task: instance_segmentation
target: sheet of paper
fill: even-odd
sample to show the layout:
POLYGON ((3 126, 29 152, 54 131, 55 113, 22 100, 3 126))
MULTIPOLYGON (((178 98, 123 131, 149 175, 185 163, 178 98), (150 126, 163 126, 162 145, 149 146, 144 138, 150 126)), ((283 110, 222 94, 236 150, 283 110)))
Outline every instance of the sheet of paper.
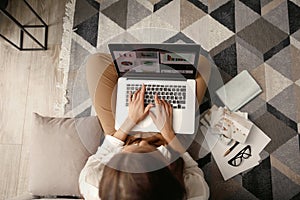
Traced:
POLYGON ((259 155, 260 153, 270 141, 271 139, 261 130, 255 125, 253 125, 245 144, 240 144, 229 154, 225 157, 224 156, 225 151, 229 149, 230 145, 229 146, 224 144, 220 142, 217 142, 217 143, 212 150, 212 154, 214 157, 224 179, 224 180, 228 180, 230 178, 259 164, 260 157, 259 155), (243 160, 240 166, 236 167, 232 166, 228 164, 228 161, 241 151, 246 145, 250 145, 251 147, 251 156, 247 159, 243 159, 243 160))

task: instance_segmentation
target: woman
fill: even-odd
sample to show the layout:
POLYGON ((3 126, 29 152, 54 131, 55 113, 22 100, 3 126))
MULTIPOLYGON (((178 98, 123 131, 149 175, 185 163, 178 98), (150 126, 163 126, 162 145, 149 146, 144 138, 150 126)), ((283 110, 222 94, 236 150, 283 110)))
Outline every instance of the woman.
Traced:
MULTIPOLYGON (((173 110, 169 103, 160 99, 155 94, 155 105, 150 104, 144 109, 144 94, 146 89, 144 85, 137 91, 133 95, 129 95, 129 112, 127 118, 119 130, 114 130, 114 119, 113 115, 115 106, 115 87, 118 79, 111 57, 107 54, 96 54, 89 57, 87 64, 87 74, 88 88, 101 124, 106 135, 103 144, 99 147, 97 152, 89 158, 80 175, 79 181, 81 194, 87 199, 155 199, 208 199, 209 195, 209 189, 203 177, 203 172, 198 168, 197 164, 191 157, 174 133, 172 123, 173 110), (132 128, 138 123, 144 119, 149 114, 153 121, 160 132, 159 134, 151 133, 141 133, 134 136, 130 135, 132 128)), ((197 98, 199 103, 203 98, 206 88, 206 83, 210 72, 208 62, 202 55, 199 60, 200 72, 196 79, 197 98)))

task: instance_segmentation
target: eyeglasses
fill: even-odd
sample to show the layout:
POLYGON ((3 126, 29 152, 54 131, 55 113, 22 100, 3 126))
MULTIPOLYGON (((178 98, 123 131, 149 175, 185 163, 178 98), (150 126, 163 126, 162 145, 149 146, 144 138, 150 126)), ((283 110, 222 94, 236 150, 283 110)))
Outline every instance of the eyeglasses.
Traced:
POLYGON ((236 167, 240 166, 243 160, 244 159, 248 159, 251 155, 251 147, 250 145, 246 145, 248 146, 244 147, 241 151, 228 161, 228 164, 232 166, 236 167))

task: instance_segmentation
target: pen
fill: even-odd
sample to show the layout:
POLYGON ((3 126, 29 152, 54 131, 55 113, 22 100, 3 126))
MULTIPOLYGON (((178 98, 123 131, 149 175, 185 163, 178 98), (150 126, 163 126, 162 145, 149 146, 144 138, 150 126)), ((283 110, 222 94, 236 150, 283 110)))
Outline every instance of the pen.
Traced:
POLYGON ((233 146, 232 146, 224 153, 224 157, 228 155, 239 143, 240 142, 236 141, 233 146))

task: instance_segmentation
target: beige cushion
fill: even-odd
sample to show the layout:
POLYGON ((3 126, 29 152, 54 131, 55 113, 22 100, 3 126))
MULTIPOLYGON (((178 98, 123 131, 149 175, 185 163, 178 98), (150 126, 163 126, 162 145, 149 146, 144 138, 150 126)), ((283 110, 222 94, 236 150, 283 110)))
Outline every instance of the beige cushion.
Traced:
POLYGON ((100 143, 100 139, 103 135, 103 131, 96 116, 72 119, 74 118, 62 118, 44 117, 34 113, 34 121, 32 129, 32 133, 30 149, 30 165, 29 190, 33 195, 46 196, 57 195, 76 196, 80 196, 78 184, 78 180, 81 169, 83 168, 89 156, 95 153, 100 143))
MULTIPOLYGON (((52 200, 66 200, 66 198, 38 198, 40 197, 34 196, 33 195, 26 193, 28 194, 24 194, 13 198, 7 199, 10 200, 28 200, 37 199, 52 200)), ((69 200, 80 200, 77 198, 75 199, 67 198, 69 200)), ((81 200, 83 200, 82 198, 81 200)))

